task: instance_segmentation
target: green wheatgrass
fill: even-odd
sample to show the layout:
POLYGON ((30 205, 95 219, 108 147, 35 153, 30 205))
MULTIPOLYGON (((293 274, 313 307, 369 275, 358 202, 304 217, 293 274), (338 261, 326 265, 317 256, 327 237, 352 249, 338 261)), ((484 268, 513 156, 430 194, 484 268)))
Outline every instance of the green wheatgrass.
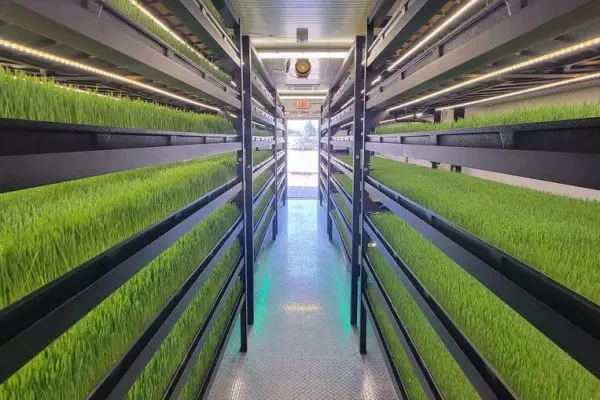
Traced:
POLYGON ((353 180, 342 173, 334 173, 334 177, 337 181, 339 183, 349 196, 353 197, 353 180))
POLYGON ((406 264, 461 329, 480 352, 499 373, 520 399, 576 399, 587 400, 600 398, 600 381, 470 275, 406 223, 390 213, 372 214, 372 220, 406 264))
POLYGON ((370 284, 367 288, 367 292, 374 314, 374 318, 376 319, 391 356, 395 369, 397 370, 403 385, 408 395, 411 400, 426 400, 427 397, 405 351, 400 340, 397 335, 392 322, 388 317, 384 310, 385 304, 382 303, 378 296, 374 287, 370 284))
MULTIPOLYGON (((435 381, 444 398, 465 400, 480 398, 470 382, 433 328, 395 272, 387 263, 383 255, 373 247, 368 247, 368 256, 377 275, 390 298, 396 312, 403 323, 435 381)), ((411 365, 396 365, 397 370, 404 372, 411 365)), ((403 350, 400 343, 387 342, 395 347, 399 345, 400 349, 394 348, 394 351, 402 352, 403 350)))
POLYGON ((93 390, 114 364, 125 353, 190 274, 205 258, 239 216, 239 211, 233 204, 227 203, 219 208, 155 259, 28 363, 0 386, 0 400, 44 398, 62 400, 84 399, 93 390))
POLYGON ((180 162, 67 182, 19 191, 0 194, 0 310, 106 250, 155 223, 230 180, 236 176, 236 158, 229 154, 209 157, 189 162, 180 162))
POLYGON ((52 79, 32 77, 22 72, 14 72, 0 67, 0 118, 101 126, 107 127, 177 132, 208 133, 234 133, 233 124, 227 119, 215 115, 191 112, 146 101, 119 96, 102 95, 93 91, 82 91, 70 86, 59 86, 52 79))
POLYGON ((271 178, 274 175, 272 170, 271 169, 267 169, 261 174, 253 180, 253 195, 256 195, 264 186, 271 178))
POLYGON ((488 243, 499 248, 562 284, 596 303, 600 302, 600 202, 575 199, 489 181, 443 170, 438 170, 372 157, 370 175, 374 178, 416 202, 432 210, 488 243))
POLYGON ((210 333, 208 338, 199 356, 198 361, 192 370, 189 378, 182 390, 179 397, 180 400, 190 400, 195 399, 205 383, 210 365, 216 354, 219 343, 226 333, 226 329, 234 311, 240 295, 242 291, 242 285, 240 279, 235 283, 231 283, 236 285, 227 299, 223 310, 210 333))
POLYGON ((256 256, 259 250, 259 246, 263 239, 271 224, 269 223, 274 213, 274 209, 270 208, 267 212, 265 219, 257 232, 255 233, 253 247, 254 245, 254 255, 256 256))
POLYGON ((192 48, 190 44, 181 38, 181 40, 176 39, 169 31, 140 10, 133 2, 137 3, 140 7, 144 7, 141 3, 136 0, 105 0, 108 4, 130 19, 135 23, 144 28, 172 47, 177 50, 211 74, 216 78, 225 83, 230 84, 231 78, 228 74, 221 70, 207 59, 196 49, 192 48))
POLYGON ((332 210, 331 214, 334 221, 335 221, 336 225, 338 228, 338 232, 346 249, 348 254, 351 254, 352 244, 352 240, 347 234, 340 216, 336 210, 332 210))
POLYGON ((353 164, 354 158, 352 154, 336 154, 334 157, 346 164, 351 168, 353 168, 353 164))
POLYGON ((253 221, 255 228, 260 221, 260 220, 271 199, 271 198, 274 193, 273 187, 270 187, 265 193, 261 200, 257 205, 253 212, 253 221))
POLYGON ((481 127, 516 124, 557 121, 600 117, 600 102, 595 103, 573 104, 561 104, 542 106, 526 105, 516 110, 502 113, 483 113, 466 116, 468 117, 456 121, 437 123, 428 123, 412 122, 376 126, 375 134, 383 135, 386 134, 402 134, 455 129, 477 128, 481 127))
POLYGON ((164 393, 191 345, 199 329, 205 322, 207 316, 224 284, 235 268, 241 254, 241 245, 237 240, 225 253, 208 277, 205 283, 188 306, 136 381, 126 397, 131 400, 138 399, 142 400, 161 399, 164 393))
POLYGON ((339 193, 335 193, 333 194, 334 200, 342 212, 347 222, 352 226, 352 213, 351 208, 350 210, 346 204, 346 203, 342 197, 343 195, 339 193))
POLYGON ((255 166, 261 163, 271 157, 273 154, 272 150, 254 150, 252 153, 253 161, 253 165, 255 166))
POLYGON ((233 36, 233 29, 227 27, 227 25, 225 22, 223 17, 214 4, 211 0, 200 0, 203 4, 217 21, 217 22, 225 31, 229 36, 233 36))

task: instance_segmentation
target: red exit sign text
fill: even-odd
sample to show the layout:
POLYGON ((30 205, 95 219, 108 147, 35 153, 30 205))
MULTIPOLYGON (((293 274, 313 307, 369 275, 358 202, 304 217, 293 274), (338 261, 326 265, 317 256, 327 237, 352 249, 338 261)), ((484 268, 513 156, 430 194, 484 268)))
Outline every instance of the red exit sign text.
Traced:
POLYGON ((310 105, 308 99, 298 99, 296 102, 297 109, 308 109, 310 105))

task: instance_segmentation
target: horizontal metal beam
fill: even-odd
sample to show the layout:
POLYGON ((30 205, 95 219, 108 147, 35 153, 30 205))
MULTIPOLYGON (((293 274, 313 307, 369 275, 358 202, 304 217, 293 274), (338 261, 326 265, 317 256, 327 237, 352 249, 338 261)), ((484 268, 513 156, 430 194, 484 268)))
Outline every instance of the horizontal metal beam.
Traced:
POLYGON ((388 209, 411 226, 509 306, 597 377, 600 377, 600 359, 595 355, 600 354, 600 307, 518 260, 473 236, 445 219, 369 177, 364 189, 381 202, 388 209))
POLYGON ((368 17, 368 25, 374 27, 381 27, 384 22, 387 18, 388 13, 389 13, 395 4, 397 0, 378 0, 371 11, 368 17))
POLYGON ((340 206, 337 202, 334 196, 334 193, 330 193, 330 198, 334 207, 338 213, 343 222, 345 226, 345 229, 349 236, 351 236, 352 229, 351 225, 352 221, 348 221, 345 215, 342 211, 340 206))
MULTIPOLYGON (((594 0, 546 0, 537 2, 531 2, 504 20, 494 24, 488 29, 475 36, 457 48, 404 78, 394 80, 388 85, 381 85, 374 91, 369 93, 367 109, 377 108, 383 109, 452 80, 454 78, 471 72, 509 55, 514 54, 531 46, 565 34, 574 29, 595 23, 600 19, 600 3, 594 0)), ((426 3, 431 2, 420 0, 426 3)))
MULTIPOLYGON (((204 321, 195 336, 195 337, 185 355, 176 372, 172 378, 162 398, 166 400, 170 400, 177 399, 183 388, 188 381, 190 377, 192 370, 196 366, 199 356, 204 348, 207 341, 231 293, 235 287, 236 279, 240 275, 243 264, 241 256, 240 259, 236 264, 236 266, 221 289, 204 321)), ((235 318, 236 312, 232 312, 232 318, 235 318)), ((217 355, 222 351, 218 350, 217 355)), ((225 331, 228 332, 229 328, 225 331)))
POLYGON ((393 267, 397 276, 409 293, 428 321, 475 389, 483 399, 517 399, 500 376, 498 376, 493 368, 478 351, 432 295, 419 281, 377 230, 368 217, 366 217, 363 226, 370 239, 375 242, 379 252, 384 256, 389 265, 393 267))
POLYGON ((60 153, 36 154, 9 156, 0 156, 0 170, 4 172, 0 176, 0 192, 10 191, 111 173, 121 171, 169 163, 177 161, 186 161, 210 155, 236 151, 241 149, 241 142, 231 142, 227 143, 155 147, 60 153))
POLYGON ((201 97, 229 105, 236 108, 241 108, 241 103, 237 96, 225 87, 204 78, 201 74, 169 57, 155 47, 147 45, 141 38, 128 34, 116 24, 115 19, 105 18, 102 13, 98 15, 88 10, 71 0, 56 0, 51 2, 34 0, 6 0, 0 8, 0 18, 6 21, 84 53, 118 66, 123 66, 144 76, 201 97))
MULTIPOLYGON (((221 27, 209 17, 210 11, 205 8, 202 3, 192 0, 162 0, 169 10, 175 16, 208 47, 215 56, 220 59, 226 58, 234 65, 238 67, 241 65, 240 56, 240 51, 235 45, 232 39, 228 37, 223 27, 221 27)), ((211 17, 216 19, 216 16, 211 17)))
POLYGON ((410 2, 406 2, 404 6, 404 11, 399 10, 373 43, 367 55, 367 65, 372 66, 375 70, 379 70, 383 64, 387 63, 399 48, 405 43, 435 15, 444 5, 447 2, 443 0, 415 0, 410 2))
POLYGON ((111 294, 170 246, 218 208, 236 196, 241 190, 241 184, 235 179, 209 193, 159 222, 95 257, 10 306, 0 312, 0 355, 0 383, 4 381, 111 294))
POLYGON ((254 180, 273 165, 275 162, 275 158, 272 156, 268 158, 268 159, 253 167, 253 175, 252 180, 254 180))
MULTIPOLYGON (((125 397, 172 329, 186 309, 206 283, 211 273, 219 263, 225 253, 237 239, 242 230, 242 222, 239 218, 197 268, 191 274, 130 348, 112 368, 89 396, 89 400, 114 399, 121 399, 125 397)), ((230 285, 233 275, 232 273, 206 317, 208 332, 216 319, 215 312, 218 307, 219 303, 223 304, 222 297, 231 291, 234 285, 230 285)), ((204 343, 209 335, 204 335, 204 343)))
POLYGON ((590 171, 600 171, 600 154, 566 153, 547 151, 538 151, 442 146, 366 142, 365 149, 383 156, 390 155, 467 167, 553 182, 595 189, 600 189, 600 174, 595 174, 590 171))
POLYGON ((368 315, 376 334, 375 336, 384 355, 387 369, 391 378, 395 393, 399 399, 410 399, 402 380, 395 366, 392 356, 391 350, 387 344, 380 326, 375 316, 375 312, 367 293, 364 288, 361 291, 361 305, 362 303, 361 311, 368 311, 368 315))
MULTIPOLYGON (((437 400, 442 400, 444 397, 436 383, 432 374, 429 370, 425 362, 422 358, 406 327, 404 325, 394 306, 392 301, 386 291, 383 283, 377 274, 367 254, 363 254, 362 264, 365 269, 371 276, 374 282, 372 286, 375 290, 380 304, 382 304, 385 315, 391 323, 396 334, 412 367, 415 374, 419 380, 424 391, 428 399, 437 400)), ((366 291, 366 287, 362 290, 366 291)))
POLYGON ((228 322, 223 335, 220 340, 216 350, 215 355, 212 360, 197 398, 202 400, 208 392, 209 393, 215 378, 218 367, 225 352, 225 347, 228 342, 234 327, 234 323, 236 319, 236 315, 240 314, 245 307, 247 296, 245 292, 242 292, 234 307, 234 309, 228 322))

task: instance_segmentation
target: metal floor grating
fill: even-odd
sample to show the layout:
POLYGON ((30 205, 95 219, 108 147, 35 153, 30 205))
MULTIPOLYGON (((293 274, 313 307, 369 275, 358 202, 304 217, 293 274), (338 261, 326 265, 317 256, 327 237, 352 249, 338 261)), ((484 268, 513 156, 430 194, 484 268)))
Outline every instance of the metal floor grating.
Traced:
POLYGON ((324 209, 314 200, 298 200, 290 199, 287 206, 281 210, 280 233, 275 243, 267 244, 256 265, 255 288, 255 324, 250 328, 248 354, 239 354, 239 317, 207 398, 215 400, 233 399, 256 400, 351 400, 356 399, 389 400, 397 399, 383 357, 370 328, 367 355, 360 355, 358 345, 358 331, 351 327, 349 321, 349 277, 339 250, 327 240, 324 209))

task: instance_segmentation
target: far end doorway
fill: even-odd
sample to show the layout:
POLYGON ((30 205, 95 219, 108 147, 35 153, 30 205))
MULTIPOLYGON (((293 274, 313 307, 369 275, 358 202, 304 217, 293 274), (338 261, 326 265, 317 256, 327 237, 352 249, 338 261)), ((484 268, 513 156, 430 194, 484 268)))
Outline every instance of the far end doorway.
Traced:
POLYGON ((318 193, 318 124, 317 120, 288 120, 287 124, 288 134, 288 151, 287 155, 288 165, 288 173, 287 177, 289 198, 302 198, 317 199, 318 193))

